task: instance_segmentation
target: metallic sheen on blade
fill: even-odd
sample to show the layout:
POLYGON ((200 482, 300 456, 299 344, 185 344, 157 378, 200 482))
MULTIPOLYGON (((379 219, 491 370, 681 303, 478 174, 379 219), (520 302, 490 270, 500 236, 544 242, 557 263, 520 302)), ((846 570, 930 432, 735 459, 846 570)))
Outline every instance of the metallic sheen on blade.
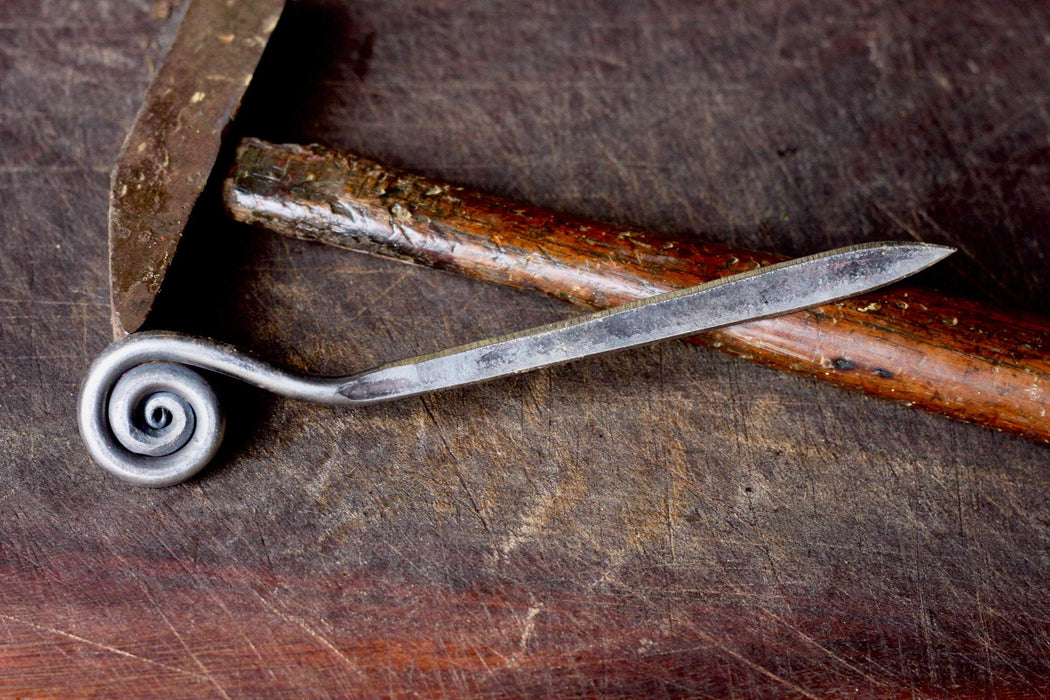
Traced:
POLYGON ((352 376, 338 392, 357 404, 386 400, 483 381, 573 360, 826 304, 886 286, 922 270, 954 252, 953 248, 919 243, 875 243, 843 248, 762 268, 574 319, 395 363, 352 376))
POLYGON ((178 483, 193 476, 215 455, 223 436, 223 421, 217 398, 205 378, 190 367, 226 375, 287 397, 334 405, 367 404, 477 382, 612 351, 824 304, 893 283, 934 263, 953 252, 951 248, 913 243, 861 245, 790 261, 574 319, 406 360, 346 377, 321 377, 293 374, 254 359, 232 347, 204 339, 163 332, 137 332, 113 343, 93 364, 80 390, 79 428, 92 457, 106 470, 132 483, 156 487, 178 483))
POLYGON ((235 2, 193 2, 187 10, 176 39, 141 108, 112 177, 109 226, 112 321, 115 338, 140 328, 149 312, 193 208, 205 186, 220 149, 224 129, 234 117, 257 64, 282 11, 284 0, 239 0, 235 2))

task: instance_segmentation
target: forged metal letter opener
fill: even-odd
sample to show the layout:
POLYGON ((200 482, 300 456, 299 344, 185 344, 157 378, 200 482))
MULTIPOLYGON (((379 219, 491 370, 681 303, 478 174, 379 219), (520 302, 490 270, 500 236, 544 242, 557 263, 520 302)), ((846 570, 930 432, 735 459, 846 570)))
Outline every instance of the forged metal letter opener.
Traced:
POLYGON ((201 469, 214 455, 222 439, 222 420, 214 394, 200 375, 185 367, 189 365, 225 374, 288 397, 331 404, 366 404, 469 384, 741 322, 786 313, 841 299, 890 284, 933 264, 954 251, 950 248, 916 243, 885 243, 854 246, 782 263, 566 321, 398 362, 346 377, 324 378, 296 376, 258 362, 225 345, 169 333, 141 332, 114 343, 93 365, 81 391, 79 429, 98 464, 125 480, 145 486, 166 486, 185 480, 201 469))

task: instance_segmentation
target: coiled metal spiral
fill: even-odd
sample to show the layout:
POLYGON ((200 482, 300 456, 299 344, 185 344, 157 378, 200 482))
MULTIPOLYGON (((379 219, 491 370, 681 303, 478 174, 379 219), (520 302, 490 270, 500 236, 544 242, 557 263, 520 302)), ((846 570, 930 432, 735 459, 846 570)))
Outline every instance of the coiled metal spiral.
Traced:
POLYGON ((338 378, 312 378, 290 374, 247 356, 231 346, 163 331, 133 334, 111 345, 93 364, 82 385, 79 403, 79 428, 89 452, 99 465, 123 480, 143 486, 159 487, 177 484, 193 476, 215 456, 224 435, 224 420, 218 397, 206 379, 191 366, 227 375, 285 396, 325 403, 352 403, 335 391, 343 381, 338 378))

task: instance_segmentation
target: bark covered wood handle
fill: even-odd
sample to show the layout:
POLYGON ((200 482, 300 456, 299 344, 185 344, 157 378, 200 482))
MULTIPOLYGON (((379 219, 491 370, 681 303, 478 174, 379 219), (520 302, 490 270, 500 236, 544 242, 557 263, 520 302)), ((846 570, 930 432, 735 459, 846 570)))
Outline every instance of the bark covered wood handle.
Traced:
MULTIPOLYGON (((319 146, 275 145, 251 138, 240 145, 231 175, 224 184, 224 204, 235 219, 294 237, 405 260, 519 288, 535 290, 589 309, 604 308, 781 261, 781 256, 692 241, 584 219, 453 187, 319 146)), ((847 301, 706 333, 694 341, 770 366, 967 421, 1050 443, 1050 323, 1034 315, 1005 311, 915 287, 900 285, 847 301)))

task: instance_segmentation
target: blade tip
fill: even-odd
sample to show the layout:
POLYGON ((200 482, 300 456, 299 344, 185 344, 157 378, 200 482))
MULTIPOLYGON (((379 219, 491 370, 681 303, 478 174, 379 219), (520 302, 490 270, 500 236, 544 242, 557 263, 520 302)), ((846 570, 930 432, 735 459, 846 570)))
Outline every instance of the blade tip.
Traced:
POLYGON ((932 243, 909 241, 883 241, 883 242, 872 244, 876 247, 906 249, 910 249, 917 257, 921 257, 925 262, 922 269, 941 261, 959 250, 952 246, 932 243))
POLYGON ((928 255, 931 260, 930 265, 934 264, 943 260, 956 252, 957 248, 945 245, 923 243, 922 246, 924 250, 928 255))

